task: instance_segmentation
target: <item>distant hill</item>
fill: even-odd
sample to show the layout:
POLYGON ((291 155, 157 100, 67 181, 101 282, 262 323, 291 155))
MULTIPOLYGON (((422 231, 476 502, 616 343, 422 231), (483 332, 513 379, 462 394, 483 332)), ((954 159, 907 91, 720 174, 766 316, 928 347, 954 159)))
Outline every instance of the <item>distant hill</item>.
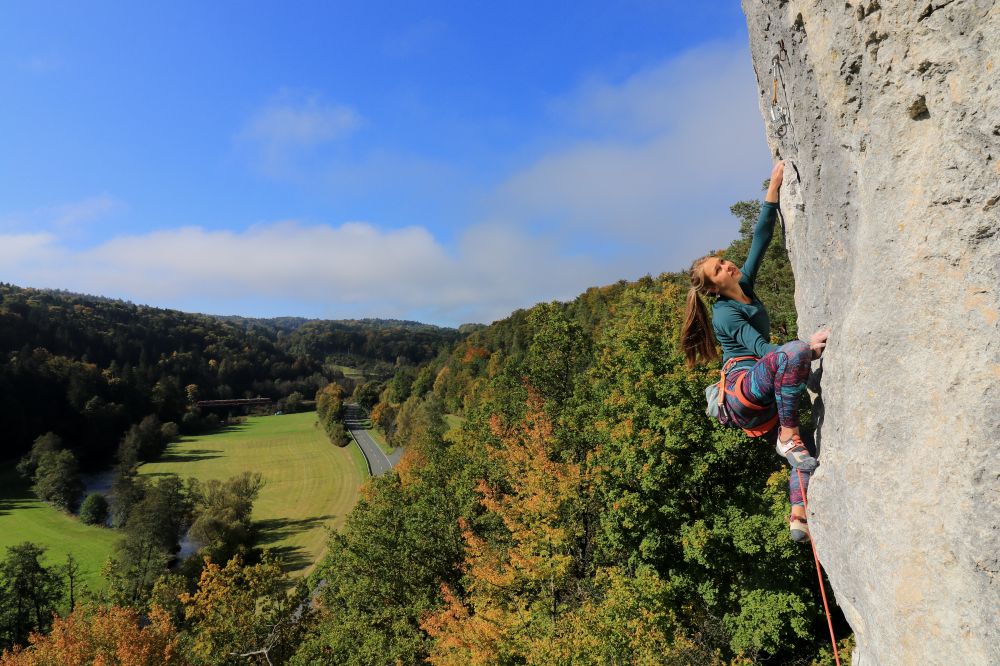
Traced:
POLYGON ((58 290, 24 288, 0 282, 0 413, 6 433, 0 446, 0 459, 22 455, 35 437, 51 430, 60 435, 87 460, 110 456, 126 428, 150 413, 165 421, 183 421, 193 394, 199 399, 264 396, 277 400, 297 391, 308 398, 329 381, 341 381, 349 391, 353 380, 344 377, 338 366, 352 366, 371 376, 390 376, 396 366, 425 363, 462 338, 458 330, 411 322, 380 319, 333 321, 288 317, 265 319, 213 316, 134 304, 127 301, 58 290))

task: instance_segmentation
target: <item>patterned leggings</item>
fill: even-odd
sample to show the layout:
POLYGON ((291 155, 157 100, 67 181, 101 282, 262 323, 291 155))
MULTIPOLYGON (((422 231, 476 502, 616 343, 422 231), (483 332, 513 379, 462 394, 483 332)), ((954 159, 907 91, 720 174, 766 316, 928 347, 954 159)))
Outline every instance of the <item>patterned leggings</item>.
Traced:
MULTIPOLYGON (((766 355, 747 371, 730 371, 727 375, 726 405, 733 425, 743 428, 751 428, 765 423, 777 413, 780 426, 794 428, 799 426, 798 407, 810 370, 812 352, 807 343, 797 340, 785 344, 766 355), (734 390, 736 381, 741 381, 742 392, 749 401, 766 409, 750 410, 729 392, 734 390)), ((792 470, 789 483, 791 504, 803 505, 803 494, 807 488, 810 474, 806 472, 801 473, 801 488, 798 475, 792 470)), ((773 445, 777 437, 778 429, 774 429, 763 436, 773 445)))

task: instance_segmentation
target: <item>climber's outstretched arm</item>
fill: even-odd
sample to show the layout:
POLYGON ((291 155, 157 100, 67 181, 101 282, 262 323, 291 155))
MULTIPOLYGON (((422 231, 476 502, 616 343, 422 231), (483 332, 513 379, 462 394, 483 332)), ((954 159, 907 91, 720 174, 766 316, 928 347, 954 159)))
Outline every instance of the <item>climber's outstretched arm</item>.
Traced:
POLYGON ((777 203, 779 200, 779 192, 783 179, 784 165, 784 161, 778 161, 773 168, 767 192, 763 201, 770 203, 777 203))
POLYGON ((779 192, 783 178, 784 162, 780 160, 775 166, 772 172, 769 185, 754 232, 750 250, 746 261, 741 270, 741 282, 752 288, 764 254, 773 236, 773 230, 778 210, 778 203, 779 192))

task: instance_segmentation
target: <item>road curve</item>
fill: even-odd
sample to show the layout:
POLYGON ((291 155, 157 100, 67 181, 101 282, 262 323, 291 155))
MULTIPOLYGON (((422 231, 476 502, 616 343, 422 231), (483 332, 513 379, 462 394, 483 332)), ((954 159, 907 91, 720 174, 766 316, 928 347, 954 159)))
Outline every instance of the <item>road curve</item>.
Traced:
POLYGON ((402 450, 398 448, 394 450, 392 454, 386 455, 363 426, 363 422, 366 418, 359 405, 348 403, 345 407, 345 424, 352 436, 358 444, 367 461, 372 476, 379 476, 393 468, 398 461, 402 454, 402 450))

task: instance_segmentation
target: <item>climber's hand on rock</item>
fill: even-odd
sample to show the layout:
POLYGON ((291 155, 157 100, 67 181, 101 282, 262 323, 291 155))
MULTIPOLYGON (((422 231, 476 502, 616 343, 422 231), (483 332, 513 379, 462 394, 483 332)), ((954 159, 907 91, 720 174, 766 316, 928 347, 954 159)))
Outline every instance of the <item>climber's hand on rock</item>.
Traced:
POLYGON ((784 168, 784 161, 778 161, 772 171, 765 201, 774 203, 778 201, 778 193, 782 183, 784 168))
POLYGON ((828 328, 823 328, 812 335, 809 340, 809 345, 812 351, 814 360, 820 358, 825 348, 830 331, 828 328))

